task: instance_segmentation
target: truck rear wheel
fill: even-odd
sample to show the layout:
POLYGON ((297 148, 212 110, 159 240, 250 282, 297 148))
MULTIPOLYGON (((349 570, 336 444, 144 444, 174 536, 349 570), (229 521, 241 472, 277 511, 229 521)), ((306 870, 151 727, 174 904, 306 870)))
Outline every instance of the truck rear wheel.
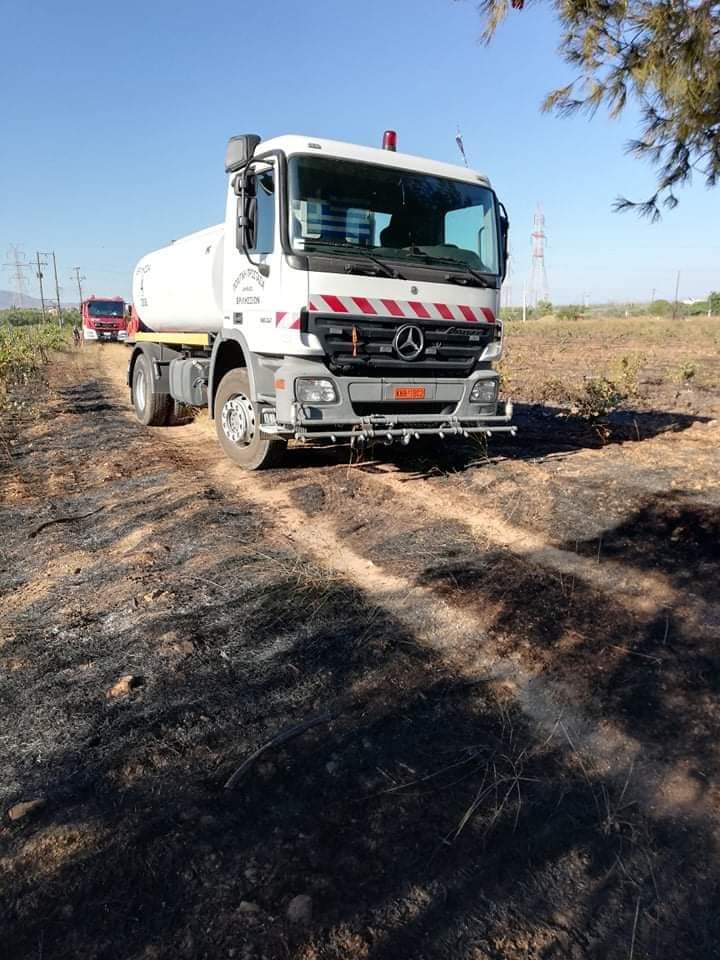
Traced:
POLYGON ((218 440, 226 455, 245 470, 256 470, 280 465, 287 444, 282 439, 261 433, 257 406, 251 399, 249 376, 246 369, 238 368, 227 373, 220 382, 215 401, 215 421, 218 440))
POLYGON ((150 426, 163 426, 169 423, 173 407, 172 399, 169 394, 153 392, 151 361, 145 354, 141 354, 136 360, 133 371, 132 386, 132 399, 136 414, 141 423, 150 426))

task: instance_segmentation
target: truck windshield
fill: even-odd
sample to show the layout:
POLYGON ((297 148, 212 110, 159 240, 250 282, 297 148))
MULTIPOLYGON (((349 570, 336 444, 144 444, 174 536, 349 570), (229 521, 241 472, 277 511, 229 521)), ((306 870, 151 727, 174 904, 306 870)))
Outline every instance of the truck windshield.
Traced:
POLYGON ((88 312, 89 316, 99 318, 106 318, 108 317, 119 318, 123 317, 124 309, 124 303, 115 301, 105 301, 98 300, 88 303, 88 312))
POLYGON ((294 156, 289 159, 290 207, 290 236, 293 247, 299 251, 333 251, 345 254, 371 252, 375 257, 409 261, 449 269, 456 260, 459 269, 468 268, 496 276, 500 271, 495 197, 490 189, 482 185, 366 163, 314 156, 294 156))

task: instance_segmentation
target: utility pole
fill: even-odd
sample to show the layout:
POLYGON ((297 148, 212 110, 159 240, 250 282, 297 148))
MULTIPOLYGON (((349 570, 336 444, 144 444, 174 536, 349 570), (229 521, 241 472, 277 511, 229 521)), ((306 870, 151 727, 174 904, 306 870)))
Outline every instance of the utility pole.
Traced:
POLYGON ((77 266, 73 268, 74 274, 74 278, 76 281, 78 287, 79 301, 79 308, 82 312, 82 304, 83 298, 81 281, 86 279, 85 275, 80 276, 80 268, 81 267, 77 266))
POLYGON ((53 250, 52 255, 56 295, 57 307, 58 311, 59 325, 62 326, 64 321, 63 320, 60 298, 60 292, 57 269, 55 252, 53 250))
POLYGON ((673 309, 673 320, 675 320, 677 316, 678 304, 678 300, 680 277, 680 272, 678 269, 676 280, 675 291, 675 295, 673 309))
POLYGON ((56 256, 54 251, 50 252, 42 253, 40 255, 44 257, 52 257, 56 298, 58 317, 58 322, 62 327, 63 319, 60 298, 60 289, 58 281, 58 277, 56 260, 56 256))
POLYGON ((42 268, 48 264, 46 260, 41 261, 41 256, 40 252, 36 251, 37 273, 37 277, 39 282, 39 286, 43 323, 46 323, 46 311, 43 284, 43 275, 42 268))

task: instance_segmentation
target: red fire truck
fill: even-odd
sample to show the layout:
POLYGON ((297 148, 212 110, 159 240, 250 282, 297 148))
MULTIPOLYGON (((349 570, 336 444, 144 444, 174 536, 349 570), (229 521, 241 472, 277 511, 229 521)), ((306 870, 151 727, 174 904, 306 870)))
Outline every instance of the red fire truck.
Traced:
POLYGON ((84 340, 100 340, 123 341, 127 339, 127 323, 124 298, 118 297, 110 298, 93 296, 82 301, 81 308, 81 321, 84 340))

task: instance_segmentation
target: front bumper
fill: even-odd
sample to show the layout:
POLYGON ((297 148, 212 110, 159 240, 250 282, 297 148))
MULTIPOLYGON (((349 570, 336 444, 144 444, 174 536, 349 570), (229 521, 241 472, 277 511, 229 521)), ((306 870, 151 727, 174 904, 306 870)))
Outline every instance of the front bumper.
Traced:
POLYGON ((83 338, 88 341, 92 340, 109 341, 123 341, 127 340, 128 334, 126 330, 119 330, 107 331, 101 330, 99 331, 95 329, 83 328, 83 338))
POLYGON ((263 422, 260 429, 263 433, 288 435, 303 439, 318 438, 371 440, 380 438, 408 440, 423 435, 460 435, 504 433, 516 434, 516 427, 511 424, 512 403, 470 403, 470 394, 478 379, 498 381, 498 374, 490 369, 478 371, 466 379, 418 377, 412 378, 389 377, 385 378, 347 377, 334 375, 323 365, 296 358, 286 358, 275 374, 275 423, 263 422), (299 378, 321 378, 333 381, 338 397, 337 402, 329 404, 302 404, 295 399, 295 381, 299 378), (411 402, 392 399, 398 387, 424 387, 424 400, 411 402))

